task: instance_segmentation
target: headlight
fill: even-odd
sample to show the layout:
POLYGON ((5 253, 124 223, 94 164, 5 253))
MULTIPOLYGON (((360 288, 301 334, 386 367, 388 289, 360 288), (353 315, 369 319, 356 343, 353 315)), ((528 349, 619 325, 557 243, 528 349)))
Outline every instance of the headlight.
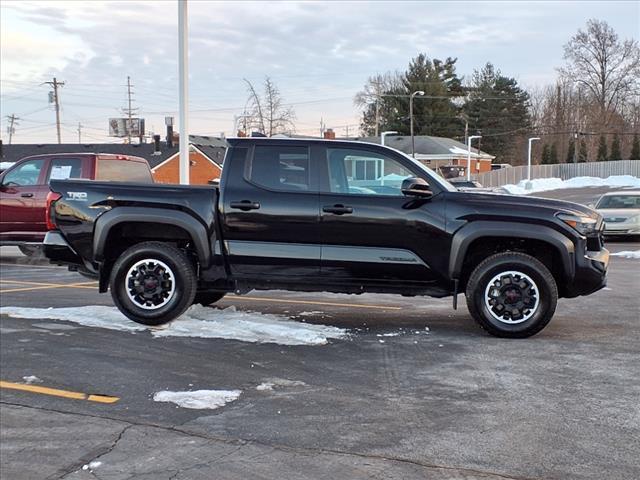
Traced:
POLYGON ((582 216, 571 214, 564 213, 560 213, 556 216, 565 223, 570 226, 581 234, 585 236, 591 234, 596 233, 597 219, 590 217, 582 216))

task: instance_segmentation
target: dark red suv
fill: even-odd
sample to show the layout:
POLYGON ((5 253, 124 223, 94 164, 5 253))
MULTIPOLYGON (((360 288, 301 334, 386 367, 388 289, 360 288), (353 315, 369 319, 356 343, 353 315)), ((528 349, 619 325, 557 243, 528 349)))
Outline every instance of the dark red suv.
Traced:
POLYGON ((153 183, 152 173, 146 160, 138 157, 108 154, 79 153, 30 156, 20 160, 0 174, 0 245, 18 245, 25 254, 32 253, 37 245, 42 241, 47 230, 45 214, 49 179, 86 179, 104 181, 115 181, 153 183))

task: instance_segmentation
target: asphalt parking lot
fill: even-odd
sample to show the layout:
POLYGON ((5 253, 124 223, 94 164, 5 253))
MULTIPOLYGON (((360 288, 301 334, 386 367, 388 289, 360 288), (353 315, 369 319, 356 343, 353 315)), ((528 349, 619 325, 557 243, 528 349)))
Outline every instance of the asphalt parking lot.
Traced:
MULTIPOLYGON (((317 345, 285 345, 193 336, 160 336, 152 329, 133 331, 93 327, 46 317, 28 319, 0 316, 1 477, 9 479, 236 479, 240 478, 521 479, 640 479, 640 297, 640 260, 615 256, 611 259, 608 287, 591 296, 561 301, 550 325, 534 338, 510 341, 486 336, 470 319, 464 303, 454 312, 450 299, 407 298, 385 295, 359 296, 254 292, 247 297, 227 296, 210 313, 233 306, 239 311, 278 315, 283 319, 348 329, 348 336, 317 345), (152 400, 156 392, 202 390, 240 390, 239 398, 215 410, 190 409, 152 400)), ((24 263, 12 252, 1 251, 0 306, 47 308, 113 305, 109 295, 99 295, 92 281, 59 267, 24 263)), ((614 241, 607 246, 613 252, 640 250, 640 243, 614 241)))

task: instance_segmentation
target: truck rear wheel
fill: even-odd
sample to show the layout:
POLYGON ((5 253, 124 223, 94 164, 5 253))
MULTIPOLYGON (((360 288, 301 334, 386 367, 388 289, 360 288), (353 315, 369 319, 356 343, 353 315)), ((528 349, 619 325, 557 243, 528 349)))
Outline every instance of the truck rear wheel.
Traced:
POLYGON ((540 331, 549 323, 556 309, 558 294, 556 282, 553 276, 543 263, 529 255, 516 252, 506 252, 490 256, 477 266, 472 273, 467 284, 466 298, 469 311, 480 326, 494 336, 509 338, 524 338, 534 335, 540 331))
POLYGON ((131 247, 118 258, 111 273, 110 286, 112 297, 119 310, 126 316, 135 322, 147 325, 162 325, 180 316, 193 302, 197 287, 197 281, 194 267, 184 252, 174 246, 159 242, 144 242, 131 247))
POLYGON ((210 305, 215 303, 222 299, 226 294, 225 292, 201 291, 196 293, 193 304, 200 304, 204 306, 210 305))

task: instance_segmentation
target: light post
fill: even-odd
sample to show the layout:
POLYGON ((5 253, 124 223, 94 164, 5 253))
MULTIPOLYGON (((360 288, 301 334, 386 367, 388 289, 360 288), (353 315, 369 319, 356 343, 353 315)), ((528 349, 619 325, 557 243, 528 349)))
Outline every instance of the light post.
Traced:
POLYGON ((189 154, 188 113, 188 25, 187 0, 179 0, 178 4, 179 12, 178 18, 179 26, 179 119, 180 123, 179 134, 179 176, 180 184, 189 184, 189 167, 190 163, 189 154))
POLYGON ((396 131, 385 131, 381 133, 381 145, 384 146, 385 144, 385 137, 388 135, 396 135, 399 133, 396 131))
POLYGON ((413 100, 416 95, 424 96, 424 91, 416 91, 411 94, 410 99, 410 131, 412 147, 412 155, 414 159, 415 157, 415 153, 414 134, 414 130, 413 107, 413 100))
POLYGON ((533 137, 528 139, 528 151, 527 176, 527 180, 530 181, 531 179, 531 162, 532 142, 536 141, 541 139, 538 137, 533 137))
POLYGON ((467 144, 468 148, 467 161, 467 180, 470 181, 471 179, 471 144, 472 140, 482 138, 482 136, 478 135, 474 135, 476 136, 470 136, 469 135, 467 144))

